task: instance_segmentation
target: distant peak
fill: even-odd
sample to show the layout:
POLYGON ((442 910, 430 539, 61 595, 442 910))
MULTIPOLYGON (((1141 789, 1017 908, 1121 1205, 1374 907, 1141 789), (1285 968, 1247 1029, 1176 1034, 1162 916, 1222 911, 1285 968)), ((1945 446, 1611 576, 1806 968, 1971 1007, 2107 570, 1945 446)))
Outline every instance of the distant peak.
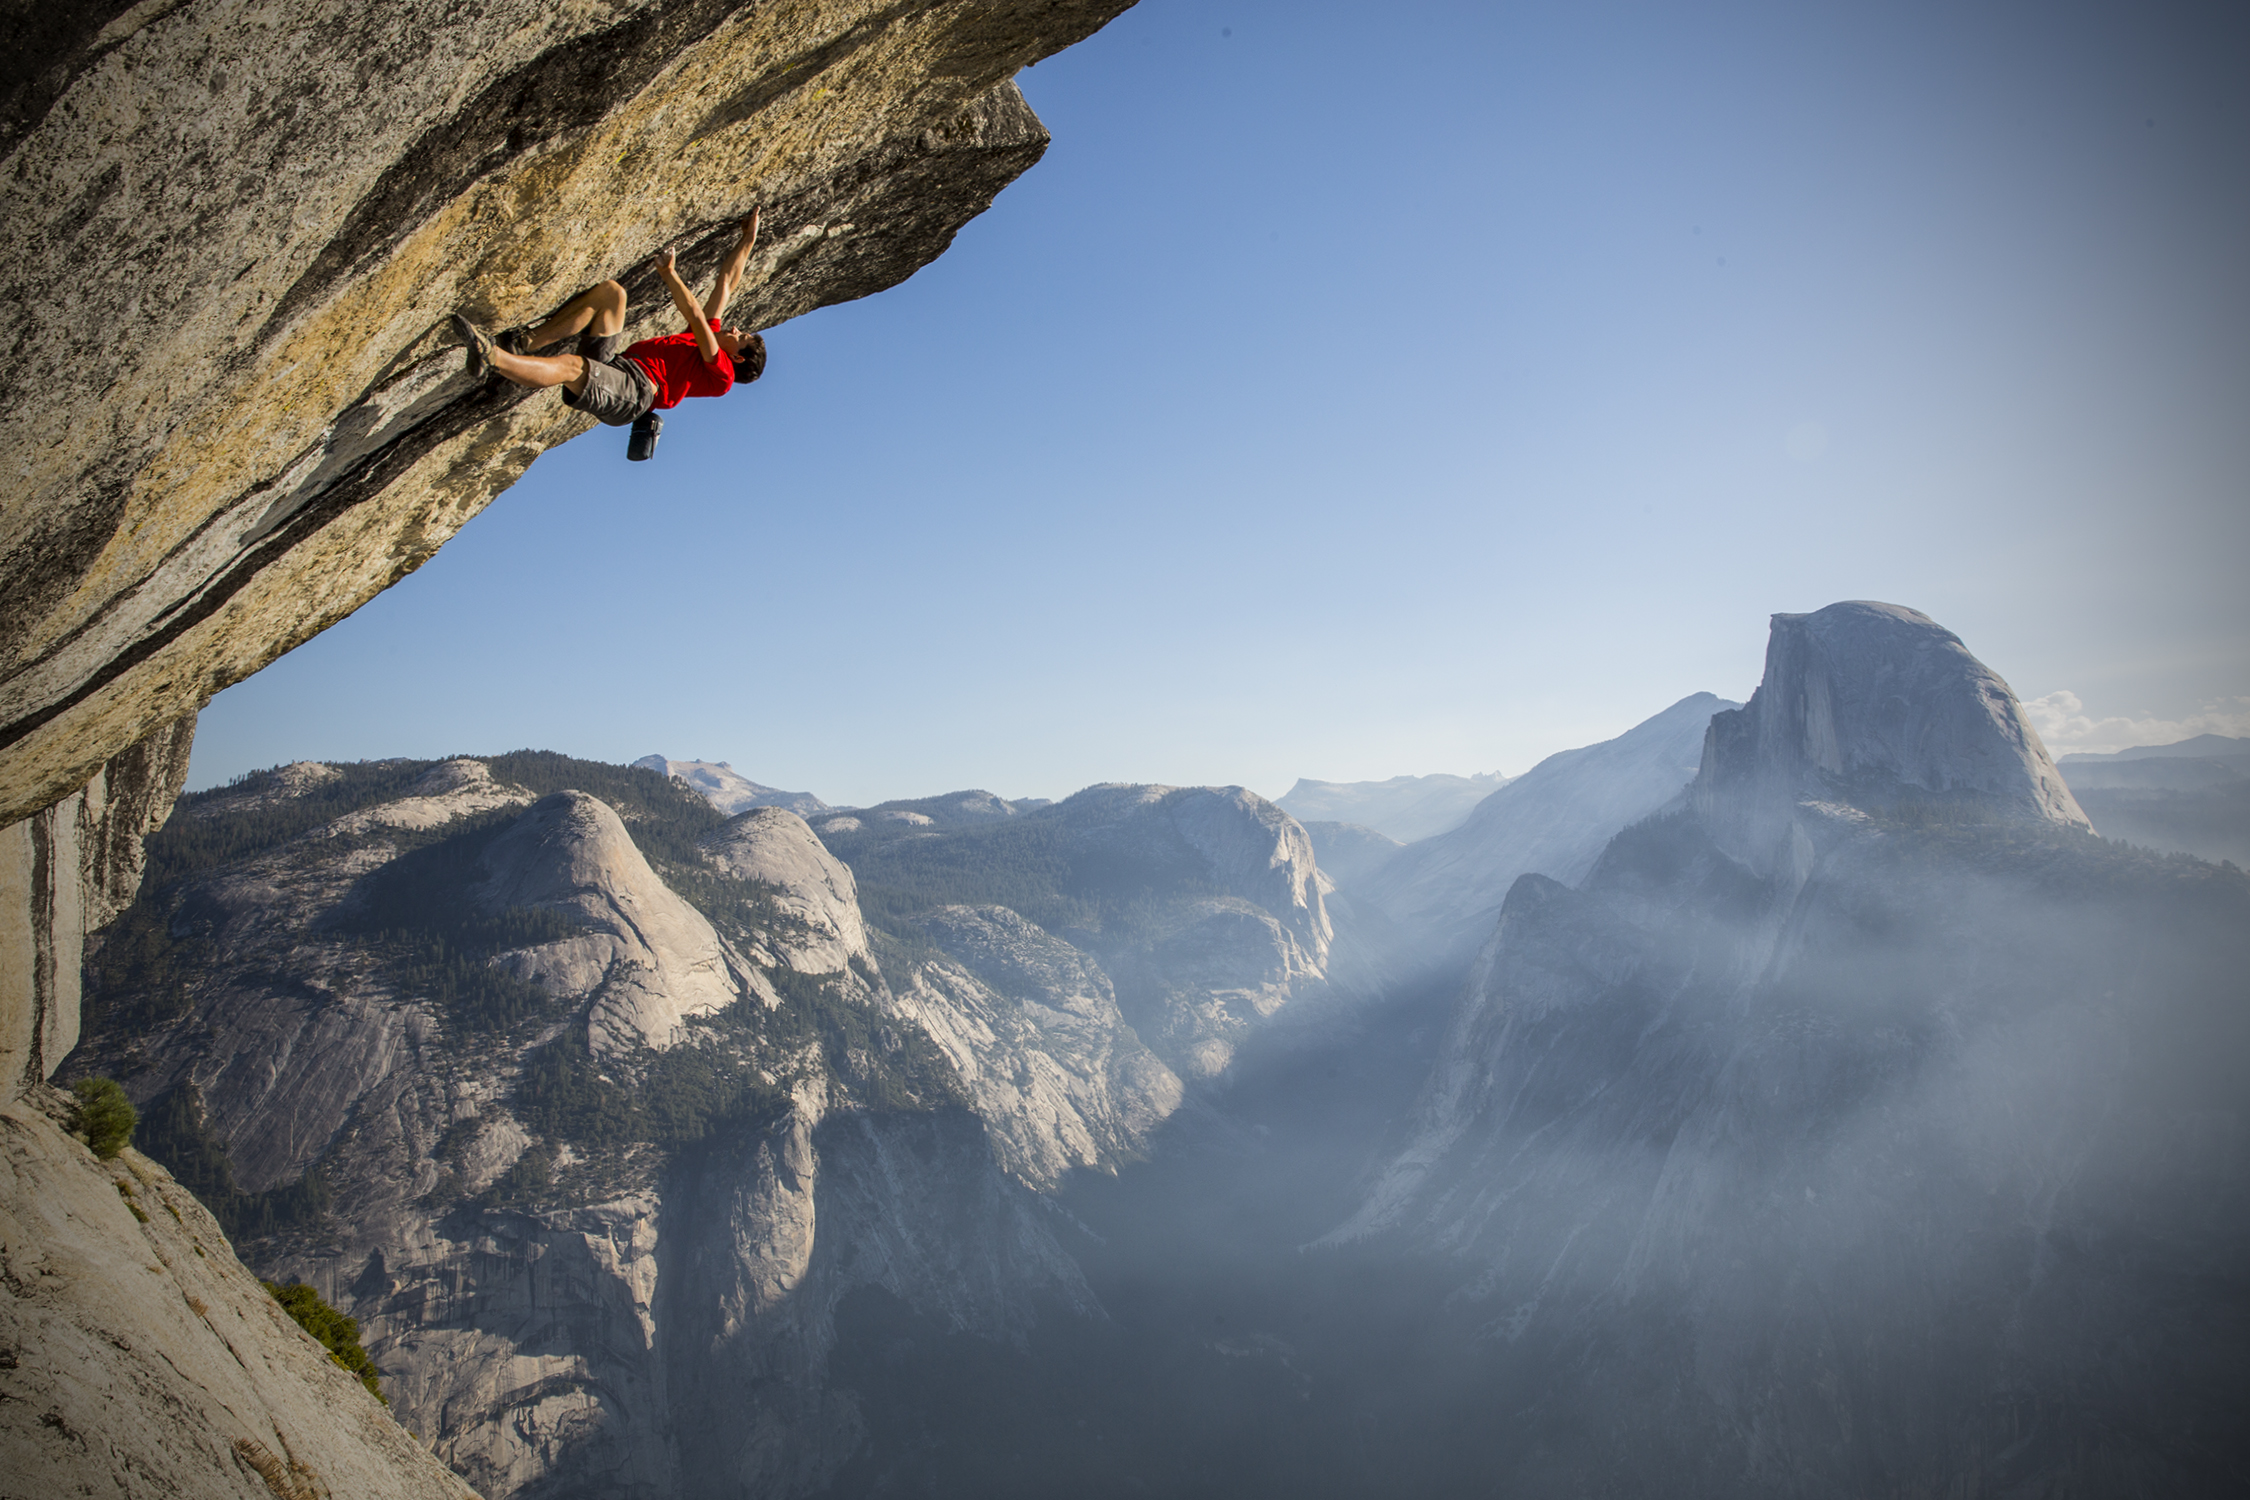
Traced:
POLYGON ((2089 827, 2006 682, 1973 655, 1959 637, 1916 609, 1874 601, 1849 601, 1807 614, 1773 615, 1763 681, 1746 707, 1712 717, 1693 797, 1698 808, 1742 855, 1763 866, 1793 825, 1798 802, 1812 796, 1866 807, 1924 799, 1972 805, 2005 818, 2089 827))
POLYGON ((633 767, 650 769, 679 781, 731 816, 754 806, 779 806, 806 816, 825 810, 829 805, 811 793, 785 791, 756 783, 733 770, 730 762, 671 760, 657 753, 632 762, 633 767))

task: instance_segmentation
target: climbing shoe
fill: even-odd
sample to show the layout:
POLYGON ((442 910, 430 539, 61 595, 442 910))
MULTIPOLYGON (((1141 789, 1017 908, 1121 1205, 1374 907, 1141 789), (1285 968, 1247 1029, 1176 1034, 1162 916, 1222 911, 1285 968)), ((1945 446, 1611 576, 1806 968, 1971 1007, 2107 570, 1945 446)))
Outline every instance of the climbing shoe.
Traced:
POLYGON ((466 346, 467 373, 472 380, 481 381, 491 373, 490 357, 494 347, 492 340, 463 315, 456 313, 452 320, 455 329, 464 339, 466 346))

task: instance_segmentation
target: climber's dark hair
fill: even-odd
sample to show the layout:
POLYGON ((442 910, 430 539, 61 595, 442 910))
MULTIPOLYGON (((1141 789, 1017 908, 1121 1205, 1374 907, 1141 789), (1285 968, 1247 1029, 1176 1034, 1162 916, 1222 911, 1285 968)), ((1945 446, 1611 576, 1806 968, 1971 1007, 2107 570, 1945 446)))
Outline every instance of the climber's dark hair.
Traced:
POLYGON ((756 381, 763 374, 767 360, 767 351, 765 342, 761 334, 754 334, 739 348, 733 359, 736 383, 741 385, 756 381))

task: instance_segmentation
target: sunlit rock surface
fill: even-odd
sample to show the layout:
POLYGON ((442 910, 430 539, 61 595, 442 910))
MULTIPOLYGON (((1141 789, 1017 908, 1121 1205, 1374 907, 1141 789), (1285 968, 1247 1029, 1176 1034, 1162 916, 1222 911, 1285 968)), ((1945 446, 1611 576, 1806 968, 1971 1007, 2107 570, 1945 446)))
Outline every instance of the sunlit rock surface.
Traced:
POLYGON ((516 975, 554 994, 596 996, 589 1022, 597 1053, 671 1047, 690 1018, 711 1014, 743 997, 748 980, 704 916, 670 890, 652 871, 613 810, 584 793, 564 791, 543 799, 486 848, 481 858, 487 877, 474 891, 475 898, 494 913, 526 908, 567 914, 583 926, 584 933, 509 954, 504 964, 516 975))
POLYGON ((835 1344, 835 1308, 851 1291, 876 1288, 948 1328, 1003 1345, 1020 1340, 1033 1321, 1033 1298, 1082 1316, 1098 1312, 1077 1268, 1055 1245, 1047 1216, 995 1166, 982 1123, 966 1110, 820 1115, 801 1110, 763 1138, 724 1141, 684 1164, 672 1188, 676 1253, 670 1269, 679 1303, 669 1342, 673 1418, 681 1437, 679 1493, 803 1495, 819 1488, 864 1441, 866 1430, 854 1394, 820 1380, 835 1344))
MULTIPOLYGON (((795 1496, 817 1490, 866 1439, 854 1398, 825 1379, 837 1305, 866 1288, 982 1339, 1020 1340, 1036 1299, 1090 1316, 1099 1311, 1022 1184, 1126 1161, 1179 1097, 1178 1082, 1132 1038, 1096 972, 1007 1000, 949 957, 909 970, 897 998, 876 965, 851 876, 793 812, 757 808, 691 841, 659 824, 709 828, 714 815, 688 791, 640 771, 590 767, 640 793, 632 824, 675 861, 658 870, 615 807, 575 789, 536 798, 477 760, 288 768, 183 803, 181 817, 219 841, 301 823, 304 829, 162 894, 181 989, 171 1009, 135 988, 101 991, 98 1014, 138 1006, 84 1061, 125 1079, 153 1121, 192 1116, 199 1139, 226 1155, 224 1191, 242 1215, 270 1214, 247 1251, 262 1275, 304 1279, 360 1321, 400 1418, 489 1497, 582 1489, 645 1497, 740 1490, 795 1496), (656 1142, 646 1125, 599 1123, 635 1103, 712 1109, 712 1125, 656 1142), (465 995, 479 969, 517 982, 521 1021, 480 1020, 465 995), (951 1048, 982 1087, 919 1086, 890 1063, 919 1046, 941 1071, 951 1048), (507 947, 508 920, 563 922, 565 935, 507 947), (666 883, 665 871, 733 922, 726 933, 666 883), (752 1089, 746 1104, 678 1097, 708 1087, 752 1089), (325 1211, 288 1216, 316 1183, 325 1211)), ((1019 936, 1043 954, 1068 948, 1035 932, 1019 936)))
POLYGON ((781 912, 794 922, 776 927, 771 942, 780 959, 799 972, 811 974, 848 970, 854 960, 869 962, 868 939, 851 870, 833 857, 796 812, 771 807, 744 811, 705 843, 712 864, 732 877, 768 885, 781 912))
POLYGON ((87 938, 133 900, 144 864, 142 838, 166 818, 187 776, 194 725, 192 716, 165 725, 107 762, 88 783, 53 806, 0 829, 0 1101, 49 1077, 79 1039, 82 958, 87 938))
MULTIPOLYGON (((141 834, 161 821, 182 781, 199 705, 411 572, 547 448, 585 429, 554 396, 472 388, 445 321, 458 308, 496 328, 534 320, 585 284, 624 278, 645 334, 668 316, 648 259, 675 242, 689 277, 707 279, 746 209, 766 205, 765 236, 731 316, 758 328, 895 284, 925 263, 1043 151, 1048 138, 1009 79, 1021 68, 1095 31, 1129 0, 913 0, 878 10, 847 0, 775 7, 730 0, 350 4, 102 1, 12 9, 0 94, 0 293, 16 323, 0 378, 0 580, 0 1103, 49 1076, 76 1040, 84 937, 133 896, 141 834)), ((333 1089, 372 1108, 353 1128, 408 1138, 437 1115, 385 1094, 428 1037, 411 1001, 351 974, 323 976, 319 935, 269 926, 254 945, 306 977, 277 1029, 238 1015, 222 980, 204 1010, 224 1030, 237 1023, 273 1076, 210 1100, 220 1131, 259 1121, 247 1174, 278 1172, 335 1134, 333 1089)), ((718 998, 710 946, 681 931, 614 942, 600 962, 620 979, 601 1024, 613 1038, 661 1036, 718 998)), ((245 901, 271 890, 278 924, 320 908, 344 872, 281 867, 236 873, 245 901)), ((441 780, 382 813, 399 835, 444 828, 488 794, 441 780)), ((205 915, 224 941, 247 941, 258 920, 241 907, 205 915)), ((557 1425, 526 1417, 526 1453, 578 1421, 565 1395, 557 1425)), ((98 1343, 75 1376, 125 1392, 98 1343)), ((462 1147, 464 1166, 515 1138, 503 1124, 462 1147)), ((512 1449, 477 1461, 512 1484, 526 1460, 512 1449)), ((122 1393, 106 1419, 120 1431, 149 1421, 122 1393)), ((345 1467, 344 1493, 393 1493, 345 1467)), ((336 831, 347 842, 381 838, 369 824, 336 831)), ((619 1473, 659 1473, 627 1454, 619 1473)))
POLYGON ((921 1022, 950 1057, 992 1134, 1003 1164, 1030 1185, 1050 1188, 1072 1169, 1114 1170, 1141 1155, 1154 1128, 1179 1107, 1183 1094, 1179 1079, 1141 1043, 1119 1012, 1112 983, 1092 959, 1005 907, 949 907, 921 920, 924 930, 953 960, 922 965, 899 998, 901 1009, 921 1022))
POLYGON ((1732 854, 1769 873, 1802 858, 1803 834, 1794 824, 1797 803, 1828 801, 1875 807, 1910 801, 1972 807, 1982 814, 2084 829, 2090 826, 2006 683, 1973 657, 1957 636, 1918 612, 1900 606, 1863 601, 1837 604, 1808 615, 1774 615, 1764 678, 1747 706, 1713 717, 1693 795, 1698 813, 1732 854))
MULTIPOLYGON (((330 826, 332 834, 349 836, 382 827, 410 830, 431 829, 465 816, 526 804, 534 799, 520 788, 499 786, 483 762, 458 758, 435 767, 411 788, 407 796, 347 815, 330 826)), ((278 779, 282 786, 253 794, 260 799, 275 796, 277 791, 299 789, 335 777, 333 770, 317 763, 301 763, 283 770, 297 775, 278 779)))
POLYGON ((1334 936, 1310 839, 1295 818, 1243 788, 1104 784, 1055 803, 1020 807, 984 792, 954 793, 822 819, 814 826, 831 848, 860 871, 919 880, 914 871, 950 867, 997 890, 1022 889, 1023 911, 1095 961, 1113 984, 1121 1014, 1146 1046, 1181 1080, 1220 1079, 1244 1041, 1290 1011, 1304 1018, 1335 997, 1328 970, 1334 936))
POLYGON ((65 1131, 71 1106, 58 1092, 41 1085, 0 1109, 0 1281, 0 1490, 19 1496, 158 1494, 204 1500, 267 1500, 286 1493, 410 1500, 473 1500, 470 1488, 423 1448, 278 1305, 234 1257, 217 1222, 159 1166, 131 1148, 105 1163, 65 1131))

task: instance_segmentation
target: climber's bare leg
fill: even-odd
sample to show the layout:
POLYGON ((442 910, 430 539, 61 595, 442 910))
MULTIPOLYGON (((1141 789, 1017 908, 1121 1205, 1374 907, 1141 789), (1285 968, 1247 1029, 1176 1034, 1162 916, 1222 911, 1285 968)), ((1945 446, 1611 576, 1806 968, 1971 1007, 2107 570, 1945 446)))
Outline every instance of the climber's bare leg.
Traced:
POLYGON ((562 386, 577 394, 584 392, 587 361, 577 354, 545 356, 515 354, 494 346, 487 355, 491 369, 517 386, 536 390, 562 386))
POLYGON ((535 352, 568 337, 590 332, 597 337, 607 337, 623 331, 628 303, 626 291, 618 281, 610 280, 578 293, 526 337, 524 348, 535 352))

